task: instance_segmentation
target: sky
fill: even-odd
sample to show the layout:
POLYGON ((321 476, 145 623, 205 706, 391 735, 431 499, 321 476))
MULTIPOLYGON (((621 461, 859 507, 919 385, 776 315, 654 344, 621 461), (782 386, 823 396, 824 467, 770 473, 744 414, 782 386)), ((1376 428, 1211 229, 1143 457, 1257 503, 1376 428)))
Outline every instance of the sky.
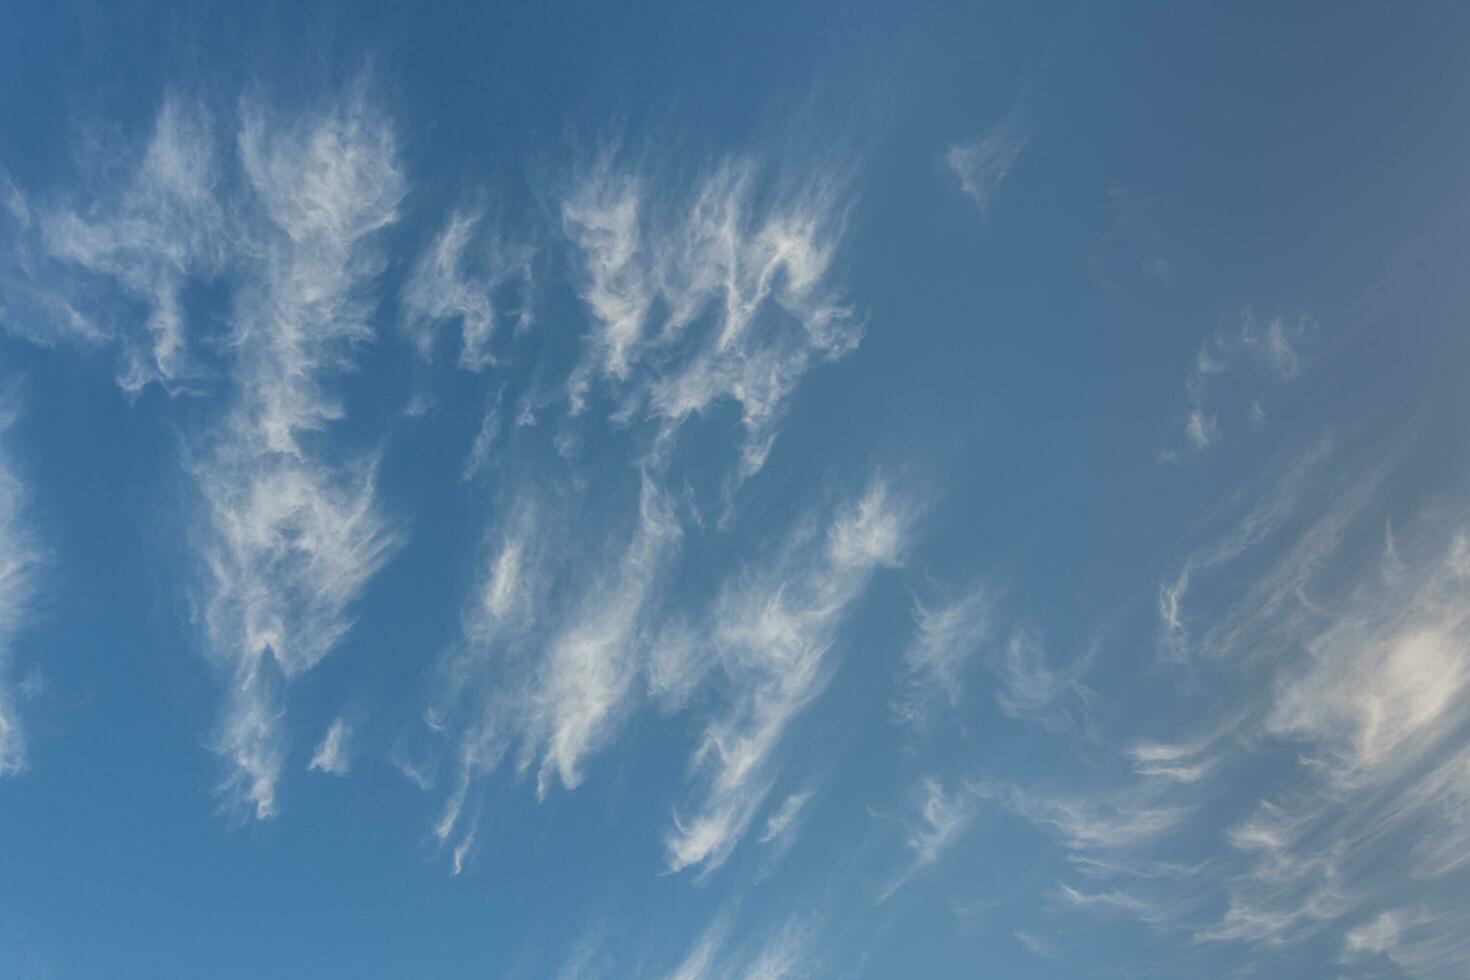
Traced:
POLYGON ((1470 968, 1470 140, 1465 5, 968 3, 104 4, 71 1, 0 6, 0 978, 695 978, 1463 977, 1470 968))

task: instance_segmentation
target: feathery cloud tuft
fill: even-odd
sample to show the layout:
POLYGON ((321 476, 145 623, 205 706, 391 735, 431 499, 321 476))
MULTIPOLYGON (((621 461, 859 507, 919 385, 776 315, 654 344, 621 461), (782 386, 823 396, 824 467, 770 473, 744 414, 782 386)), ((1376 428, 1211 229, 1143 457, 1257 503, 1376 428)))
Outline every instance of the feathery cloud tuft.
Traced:
POLYGON ((197 379, 200 373, 191 354, 182 289, 189 277, 212 278, 220 273, 228 255, 232 215, 219 202, 220 171, 213 122, 202 104, 175 94, 164 99, 148 143, 134 156, 123 179, 98 178, 94 196, 74 205, 31 205, 7 178, 4 182, 11 233, 4 276, 9 300, 0 300, 0 319, 34 341, 100 343, 115 339, 119 348, 118 385, 133 395, 154 381, 173 392, 197 379), (126 302, 118 304, 117 289, 126 302))
POLYGON ((490 348, 500 318, 496 295, 509 284, 517 289, 516 331, 527 329, 531 321, 532 260, 535 252, 528 246, 513 246, 494 233, 478 232, 488 222, 484 213, 457 210, 418 262, 402 293, 408 331, 426 360, 431 354, 438 322, 458 320, 461 328, 460 367, 479 371, 496 361, 490 348))
POLYGON ((726 710, 709 723, 691 764, 699 790, 693 809, 676 811, 674 828, 666 838, 670 871, 699 866, 705 876, 720 866, 743 836, 753 816, 771 789, 775 756, 785 732, 802 710, 825 689, 834 665, 829 654, 850 606, 861 595, 877 568, 898 564, 906 551, 916 506, 876 478, 862 498, 838 512, 823 537, 803 526, 771 565, 752 571, 725 588, 716 603, 709 629, 719 650, 728 690, 726 710))
POLYGON ((349 755, 349 746, 352 730, 344 718, 339 717, 334 719, 315 750, 308 766, 309 770, 319 771, 329 775, 344 776, 350 771, 351 761, 349 755))
POLYGON ((942 698, 952 707, 959 703, 962 684, 961 673, 967 661, 976 654, 991 632, 997 598, 993 590, 984 586, 974 586, 953 600, 931 607, 915 600, 913 611, 916 635, 903 656, 908 673, 905 689, 894 706, 897 717, 919 728, 925 723, 935 701, 942 698))
POLYGON ((960 189, 976 203, 982 213, 987 212, 1000 187, 1013 170, 1029 138, 1016 132, 1014 124, 1008 120, 972 140, 952 145, 944 155, 944 163, 959 183, 960 189))
POLYGON ((724 160, 707 172, 682 208, 650 200, 650 177, 617 169, 612 154, 605 154, 573 187, 562 206, 563 229, 577 251, 582 278, 580 293, 594 321, 586 358, 573 375, 569 390, 574 412, 582 410, 593 380, 607 378, 621 418, 643 416, 659 423, 666 440, 688 419, 726 398, 739 405, 745 435, 738 473, 746 478, 763 467, 787 399, 814 363, 842 356, 857 345, 863 328, 829 279, 845 226, 844 181, 829 172, 813 172, 800 179, 770 178, 750 161, 724 160))
POLYGON ((1304 349, 1318 333, 1317 322, 1305 314, 1294 319, 1275 317, 1263 322, 1247 309, 1234 330, 1217 330, 1201 345, 1185 384, 1190 406, 1184 425, 1187 447, 1184 451, 1165 451, 1160 457, 1168 461, 1203 451, 1220 440, 1222 433, 1218 412, 1212 408, 1219 387, 1232 375, 1244 368, 1250 372, 1247 380, 1234 385, 1228 393, 1232 402, 1248 400, 1247 418, 1257 426, 1265 421, 1264 397, 1268 391, 1297 380, 1304 370, 1304 349))

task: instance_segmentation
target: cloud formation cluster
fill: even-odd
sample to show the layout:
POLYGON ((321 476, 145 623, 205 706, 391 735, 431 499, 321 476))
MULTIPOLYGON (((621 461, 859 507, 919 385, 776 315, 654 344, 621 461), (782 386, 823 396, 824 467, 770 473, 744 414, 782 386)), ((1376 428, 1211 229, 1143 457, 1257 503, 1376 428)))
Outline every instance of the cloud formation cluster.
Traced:
POLYGON ((1233 951, 1246 963, 1265 950, 1334 943, 1347 962, 1384 956, 1411 974, 1433 975, 1466 954, 1449 936, 1466 925, 1456 873, 1470 862, 1470 825, 1460 815, 1470 793, 1469 716, 1460 697, 1470 673, 1470 542, 1465 513, 1435 505, 1384 534, 1382 496, 1400 461, 1396 454, 1379 455, 1364 468, 1339 440, 1322 439, 1286 464, 1270 468, 1256 494, 1160 588, 1158 606, 1163 670, 1183 671, 1211 688, 1212 711, 1168 740, 1135 738, 1125 751, 1131 771, 1098 780, 1085 792, 989 783, 984 793, 1063 842, 1073 856, 1054 893, 1060 907, 1136 920, 1178 943, 1179 956, 1204 943, 1233 951))
POLYGON ((174 392, 197 381, 201 372, 190 349, 183 292, 189 279, 209 279, 221 273, 233 238, 231 210, 220 203, 222 175, 213 121, 203 104, 170 94, 158 112, 152 134, 141 150, 114 147, 123 161, 92 177, 96 187, 85 201, 30 201, 7 177, 3 187, 10 234, 1 268, 7 299, 0 301, 0 319, 7 329, 42 344, 77 343, 89 347, 116 344, 118 384, 133 395, 155 382, 174 392))
POLYGON ((214 742, 232 768, 222 787, 229 805, 263 818, 277 813, 276 787, 283 760, 281 685, 309 670, 338 645, 352 623, 349 609, 399 540, 375 499, 376 452, 329 452, 322 437, 345 413, 331 381, 352 367, 358 349, 374 340, 372 286, 384 266, 377 236, 396 220, 406 185, 391 124, 373 108, 365 84, 312 107, 281 109, 250 97, 240 103, 231 141, 202 102, 174 94, 164 100, 145 144, 94 175, 86 199, 32 204, 7 181, 11 239, 4 273, 17 306, 6 305, 4 322, 37 342, 115 347, 118 385, 133 396, 154 382, 173 395, 209 395, 223 406, 185 440, 183 462, 200 492, 193 538, 203 576, 195 583, 205 644, 227 683, 226 708, 214 742), (222 335, 184 300, 188 286, 217 280, 229 291, 226 327, 222 335))
MULTIPOLYGON (((1305 368, 1305 350, 1319 330, 1315 320, 1309 316, 1260 318, 1246 309, 1235 328, 1217 330, 1202 343, 1185 383, 1190 407, 1184 426, 1188 454, 1201 452, 1221 440, 1223 432, 1216 400, 1227 400, 1230 410, 1239 412, 1242 401, 1247 404, 1243 414, 1254 427, 1266 423, 1266 398, 1273 390, 1297 380, 1305 368), (1217 390, 1228 385, 1225 395, 1217 390)), ((1165 458, 1176 458, 1179 452, 1165 453, 1165 458)))
POLYGON ((751 160, 725 159, 710 167, 683 202, 652 194, 654 175, 618 167, 611 153, 581 175, 562 206, 562 228, 580 253, 581 295, 594 320, 585 361, 573 375, 569 393, 575 407, 583 405, 595 377, 609 381, 619 416, 657 419, 663 438, 670 439, 685 421, 727 398, 739 406, 744 434, 738 473, 743 479, 758 471, 769 454, 786 401, 813 364, 848 353, 861 339, 862 324, 831 281, 832 267, 846 222, 844 178, 820 167, 796 176, 766 173, 751 160))
POLYGON ((670 870, 699 867, 707 874, 724 862, 773 787, 773 760, 784 736, 802 710, 825 689, 833 667, 830 653, 849 609, 878 569, 899 565, 907 551, 916 506, 882 481, 875 481, 860 499, 839 512, 823 534, 810 526, 801 527, 770 565, 748 571, 722 590, 707 627, 727 683, 727 707, 708 724, 690 764, 698 786, 693 806, 679 809, 666 840, 670 870))
MULTIPOLYGON (((512 447, 537 437, 539 419, 530 402, 554 411, 544 395, 522 394, 514 428, 504 426, 505 387, 494 390, 465 475, 495 472, 510 482, 489 525, 479 581, 466 603, 461 640, 440 665, 440 686, 426 714, 429 730, 447 738, 453 776, 436 837, 447 845, 473 834, 475 784, 513 750, 516 771, 535 772, 538 795, 579 786, 589 763, 645 699, 676 712, 725 665, 737 686, 780 687, 730 665, 721 648, 735 642, 735 615, 701 610, 704 600, 671 587, 688 538, 709 532, 689 494, 692 475, 713 472, 728 516, 737 487, 760 470, 775 439, 785 404, 811 367, 850 351, 861 338, 861 320, 842 302, 832 269, 845 221, 842 181, 819 168, 800 176, 774 173, 750 159, 716 161, 681 192, 652 193, 652 171, 625 164, 614 148, 575 172, 564 188, 557 229, 574 267, 576 290, 591 325, 563 390, 566 408, 558 431, 546 433, 561 462, 521 464, 512 447), (685 453, 676 438, 686 425, 722 403, 738 409, 738 430, 728 452, 722 439, 685 453), (599 431, 601 409, 618 435, 584 448, 577 427, 599 431), (595 501, 602 533, 575 534, 595 501), (621 501, 637 501, 630 519, 607 519, 621 501), (496 466, 489 448, 496 439, 508 440, 496 466)), ((471 225, 458 215, 419 262, 409 284, 409 321, 459 317, 469 337, 488 333, 496 293, 508 282, 530 283, 522 253, 499 245, 476 278, 455 273, 471 225)), ((897 546, 877 495, 835 527, 831 551, 809 575, 829 566, 837 594, 856 589, 865 571, 889 559, 871 550, 897 546)), ((680 868, 734 845, 767 791, 732 773, 717 810, 734 805, 744 813, 724 817, 727 840, 697 858, 671 860, 680 868)), ((768 752, 795 705, 761 705, 765 720, 725 724, 762 726, 757 754, 768 752)), ((798 825, 794 809, 770 837, 788 841, 798 825)), ((705 748, 695 767, 704 770, 712 750, 705 748)))

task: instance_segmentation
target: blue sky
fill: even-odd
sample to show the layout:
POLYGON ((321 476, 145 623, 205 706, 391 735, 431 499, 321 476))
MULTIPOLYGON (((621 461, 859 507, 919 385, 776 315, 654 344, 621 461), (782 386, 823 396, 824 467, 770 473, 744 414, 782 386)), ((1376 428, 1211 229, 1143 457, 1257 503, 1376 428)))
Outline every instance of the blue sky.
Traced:
POLYGON ((0 19, 0 976, 23 978, 1459 977, 1470 963, 1470 384, 1470 205, 1463 6, 920 4, 321 5, 8 4, 0 19))

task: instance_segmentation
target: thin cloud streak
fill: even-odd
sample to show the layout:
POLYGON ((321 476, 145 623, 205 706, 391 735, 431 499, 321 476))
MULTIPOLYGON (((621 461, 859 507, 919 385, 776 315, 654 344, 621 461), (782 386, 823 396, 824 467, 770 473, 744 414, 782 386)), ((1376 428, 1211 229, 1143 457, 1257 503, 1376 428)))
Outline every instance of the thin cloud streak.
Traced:
POLYGON ((28 494, 10 462, 4 440, 16 417, 9 403, 11 395, 0 396, 0 777, 16 774, 27 768, 27 740, 16 702, 16 693, 9 675, 13 644, 29 624, 39 584, 43 555, 26 514, 28 494))
POLYGON ((665 838, 670 872, 699 867, 701 878, 719 867, 738 843, 771 788, 775 755, 788 728, 805 707, 824 690, 835 665, 830 653, 848 611, 878 569, 900 565, 909 545, 909 535, 916 513, 914 504, 876 478, 861 499, 840 511, 823 535, 810 525, 800 527, 773 562, 744 574, 722 591, 707 628, 719 652, 728 694, 726 710, 710 721, 691 761, 691 775, 697 787, 693 806, 676 810, 673 828, 665 838))
POLYGON ((555 784, 572 791, 585 779, 587 762, 611 740, 637 700, 638 682, 645 674, 661 580, 674 560, 684 534, 667 496, 648 473, 640 475, 636 514, 622 547, 605 561, 589 565, 571 586, 560 586, 554 595, 571 595, 560 602, 553 598, 560 558, 547 550, 554 519, 543 515, 550 503, 514 505, 504 528, 494 536, 479 585, 464 615, 464 646, 440 666, 446 686, 429 713, 430 728, 449 732, 454 737, 457 775, 434 835, 442 842, 454 835, 476 778, 492 771, 515 743, 518 772, 536 771, 537 796, 544 799, 555 784))
POLYGON ((904 824, 905 844, 911 855, 909 863, 878 895, 877 903, 882 904, 924 869, 934 865, 958 842, 975 818, 981 798, 978 786, 963 782, 957 789, 947 790, 939 779, 930 774, 920 778, 915 789, 913 810, 904 824))

